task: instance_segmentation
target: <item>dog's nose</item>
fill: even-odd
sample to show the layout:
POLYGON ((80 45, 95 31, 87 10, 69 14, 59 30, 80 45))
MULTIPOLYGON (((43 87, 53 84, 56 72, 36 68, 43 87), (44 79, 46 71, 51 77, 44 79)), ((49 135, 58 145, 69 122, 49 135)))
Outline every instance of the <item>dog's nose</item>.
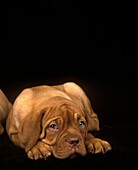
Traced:
POLYGON ((78 137, 70 137, 70 138, 66 140, 71 146, 76 147, 79 145, 79 141, 78 137))

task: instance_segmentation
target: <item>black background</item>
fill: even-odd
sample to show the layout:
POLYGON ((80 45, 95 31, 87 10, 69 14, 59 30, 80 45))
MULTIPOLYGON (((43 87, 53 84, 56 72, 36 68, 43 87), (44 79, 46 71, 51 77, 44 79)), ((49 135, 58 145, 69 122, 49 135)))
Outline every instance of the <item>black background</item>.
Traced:
POLYGON ((69 81, 73 81, 79 84, 84 90, 90 99, 92 103, 93 108, 98 115, 101 123, 101 131, 98 135, 104 139, 108 140, 114 149, 105 156, 99 155, 95 157, 91 156, 73 160, 57 160, 51 157, 47 162, 43 161, 30 162, 24 152, 13 145, 5 134, 0 137, 0 157, 4 169, 9 165, 19 168, 32 167, 40 167, 64 169, 71 168, 88 168, 90 165, 94 169, 102 168, 119 169, 126 167, 136 168, 136 161, 138 157, 138 151, 137 100, 138 93, 137 72, 137 52, 136 48, 137 42, 137 15, 136 4, 118 3, 98 3, 75 1, 64 1, 59 1, 5 1, 1 6, 1 16, 2 20, 1 31, 0 70, 0 87, 12 103, 18 95, 24 88, 44 84, 52 85, 59 84, 69 81))

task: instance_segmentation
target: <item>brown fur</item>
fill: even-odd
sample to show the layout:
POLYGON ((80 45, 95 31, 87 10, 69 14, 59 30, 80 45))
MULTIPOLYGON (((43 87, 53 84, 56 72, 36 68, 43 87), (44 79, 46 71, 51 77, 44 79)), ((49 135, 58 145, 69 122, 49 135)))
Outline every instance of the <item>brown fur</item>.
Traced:
POLYGON ((76 84, 72 82, 68 82, 60 85, 54 86, 46 86, 46 85, 29 88, 23 90, 16 99, 10 112, 7 120, 6 127, 8 135, 15 145, 24 149, 27 154, 29 158, 37 160, 38 159, 45 159, 52 154, 56 157, 63 159, 68 157, 72 157, 76 154, 85 155, 89 152, 96 153, 100 152, 104 153, 111 149, 110 143, 96 138, 89 132, 95 130, 99 130, 99 121, 96 113, 92 109, 90 101, 81 87, 76 84))
POLYGON ((1 89, 0 90, 0 134, 1 136, 4 132, 4 129, 3 124, 5 123, 7 116, 12 104, 10 103, 8 99, 5 95, 1 89))

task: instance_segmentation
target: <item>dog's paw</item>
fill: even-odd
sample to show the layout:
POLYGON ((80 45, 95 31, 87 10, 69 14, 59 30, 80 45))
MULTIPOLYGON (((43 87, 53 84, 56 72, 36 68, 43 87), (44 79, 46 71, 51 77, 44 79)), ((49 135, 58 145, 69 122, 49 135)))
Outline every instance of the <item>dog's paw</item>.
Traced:
POLYGON ((37 142, 37 143, 32 149, 27 152, 27 154, 28 158, 36 160, 41 159, 45 159, 45 160, 50 156, 52 151, 51 150, 50 146, 45 144, 41 142, 37 142))
POLYGON ((95 153, 93 154, 100 153, 106 153, 106 152, 111 150, 112 148, 110 144, 106 141, 96 138, 92 139, 91 139, 89 143, 87 145, 88 152, 95 153))

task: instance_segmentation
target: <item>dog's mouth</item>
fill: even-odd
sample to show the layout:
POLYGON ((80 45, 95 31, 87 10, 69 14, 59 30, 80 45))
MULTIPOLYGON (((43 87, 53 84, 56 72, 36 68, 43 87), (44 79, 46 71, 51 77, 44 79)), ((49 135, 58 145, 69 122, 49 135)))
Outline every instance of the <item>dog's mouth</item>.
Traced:
POLYGON ((81 156, 85 156, 86 154, 86 149, 82 147, 81 148, 79 147, 70 147, 66 150, 67 149, 64 150, 63 148, 60 150, 61 149, 55 150, 54 151, 52 147, 53 152, 54 156, 60 159, 64 159, 69 158, 70 159, 75 158, 81 156))
POLYGON ((77 158, 81 156, 81 155, 76 152, 75 152, 68 157, 70 159, 72 159, 77 158))
POLYGON ((69 159, 81 157, 79 156, 83 156, 87 153, 82 152, 81 149, 76 148, 72 148, 72 149, 69 156, 68 157, 69 159))

